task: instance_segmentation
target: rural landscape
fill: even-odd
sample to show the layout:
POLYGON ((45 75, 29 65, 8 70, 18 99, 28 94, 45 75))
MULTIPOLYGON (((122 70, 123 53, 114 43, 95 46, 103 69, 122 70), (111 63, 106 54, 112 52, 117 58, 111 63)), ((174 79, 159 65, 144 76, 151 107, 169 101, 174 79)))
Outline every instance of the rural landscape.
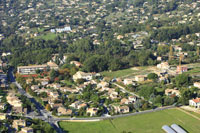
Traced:
POLYGON ((200 133, 200 124, 200 0, 126 0, 5 0, 0 2, 0 132, 5 133, 165 133, 200 133))

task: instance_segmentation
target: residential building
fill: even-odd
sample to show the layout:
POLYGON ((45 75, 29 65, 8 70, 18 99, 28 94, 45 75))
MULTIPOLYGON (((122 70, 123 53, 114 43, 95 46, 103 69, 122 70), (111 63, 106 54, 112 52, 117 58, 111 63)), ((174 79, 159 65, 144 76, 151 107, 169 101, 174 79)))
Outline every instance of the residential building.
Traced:
POLYGON ((22 103, 20 99, 16 96, 14 95, 16 94, 9 93, 7 97, 6 98, 8 103, 14 107, 22 107, 22 103))
POLYGON ((182 74, 183 72, 187 72, 188 70, 188 68, 187 67, 177 66, 177 71, 176 69, 177 74, 182 74))
POLYGON ((49 82, 47 81, 41 81, 41 85, 44 86, 48 85, 49 82))
POLYGON ((42 71, 46 69, 47 69, 47 65, 34 65, 30 66, 21 66, 17 67, 17 72, 21 74, 36 74, 36 70, 42 70, 42 71))
POLYGON ((118 35, 117 38, 119 40, 124 38, 124 36, 120 35, 118 35))
POLYGON ((120 103, 121 105, 126 104, 131 104, 133 102, 129 100, 130 99, 124 98, 120 100, 122 101, 120 103))
POLYGON ((194 85, 194 87, 200 88, 200 82, 196 82, 192 85, 194 85))
POLYGON ((51 61, 49 62, 47 62, 47 66, 51 69, 57 70, 59 68, 57 64, 51 61))
POLYGON ((20 74, 36 74, 36 70, 41 70, 42 71, 46 70, 50 68, 50 69, 54 69, 57 70, 59 68, 58 65, 53 62, 49 61, 51 62, 47 62, 47 64, 41 65, 37 65, 25 66, 21 66, 17 67, 17 72, 20 74))
POLYGON ((5 103, 0 103, 0 110, 4 110, 6 105, 5 103))
POLYGON ((120 107, 119 108, 119 112, 122 113, 129 113, 129 107, 127 106, 122 106, 120 107))
POLYGON ((68 106, 76 109, 78 109, 78 105, 82 104, 82 102, 81 101, 77 101, 68 106))
POLYGON ((60 87, 59 90, 63 92, 68 92, 75 93, 79 92, 79 90, 70 88, 68 87, 60 87))
POLYGON ((29 127, 25 127, 20 129, 22 130, 18 133, 33 133, 33 128, 29 127))
POLYGON ((136 77, 135 75, 135 80, 138 82, 142 82, 146 80, 147 78, 147 76, 145 75, 137 75, 136 77))
POLYGON ((58 89, 62 86, 61 85, 57 83, 52 83, 54 84, 48 84, 47 87, 54 88, 54 89, 58 89))
POLYGON ((56 92, 50 92, 50 97, 53 97, 51 98, 57 99, 59 96, 58 92, 54 91, 56 92))
POLYGON ((61 115, 71 115, 72 114, 72 110, 71 109, 67 109, 64 107, 59 107, 57 110, 58 114, 61 115))
POLYGON ((161 62, 163 63, 157 64, 157 68, 166 70, 167 69, 171 68, 170 67, 168 63, 169 62, 161 62))
POLYGON ((73 64, 77 67, 81 67, 82 65, 80 62, 76 61, 71 61, 70 64, 73 64))
POLYGON ((39 86, 37 85, 33 85, 32 84, 31 89, 34 91, 39 89, 39 86))
POLYGON ((125 106, 116 105, 112 105, 112 106, 114 109, 115 113, 129 113, 129 107, 125 105, 125 106))
POLYGON ((101 81, 101 82, 97 84, 97 88, 99 88, 108 87, 109 85, 109 83, 105 81, 101 81))
POLYGON ((109 96, 112 100, 118 98, 118 91, 117 93, 114 89, 110 89, 109 91, 108 89, 108 94, 109 96))
POLYGON ((169 96, 173 95, 178 96, 180 96, 180 91, 175 89, 166 89, 165 91, 165 95, 169 96))
POLYGON ((195 98, 197 99, 193 99, 189 100, 189 105, 194 107, 200 109, 200 98, 195 98))
POLYGON ((19 119, 21 120, 13 120, 12 126, 14 126, 12 127, 18 130, 19 127, 24 128, 22 127, 26 127, 26 122, 27 121, 23 120, 19 119))
POLYGON ((89 116, 95 116, 97 114, 98 110, 98 108, 87 108, 87 109, 86 113, 89 114, 91 115, 89 116))
POLYGON ((78 71, 74 76, 73 74, 73 79, 75 82, 78 78, 79 79, 92 80, 93 74, 91 73, 87 73, 80 71, 78 71))
POLYGON ((5 120, 7 118, 7 114, 5 113, 0 113, 0 120, 5 120))
POLYGON ((133 102, 135 102, 137 99, 137 97, 135 96, 129 96, 128 99, 133 102))
POLYGON ((125 85, 136 85, 136 82, 135 84, 134 79, 126 78, 126 80, 125 78, 123 82, 124 84, 125 85))
POLYGON ((87 107, 87 104, 85 103, 81 103, 83 104, 79 104, 77 107, 78 109, 87 107))

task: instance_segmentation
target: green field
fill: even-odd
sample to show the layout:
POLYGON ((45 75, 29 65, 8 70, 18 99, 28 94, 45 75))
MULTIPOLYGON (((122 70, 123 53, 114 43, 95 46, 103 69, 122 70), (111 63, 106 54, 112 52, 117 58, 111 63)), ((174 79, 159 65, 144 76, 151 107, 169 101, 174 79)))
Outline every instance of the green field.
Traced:
POLYGON ((54 33, 47 33, 43 35, 37 37, 38 39, 41 38, 39 39, 50 40, 54 40, 55 39, 57 35, 54 33))
POLYGON ((196 67, 192 69, 187 72, 184 72, 188 74, 193 74, 200 73, 200 67, 196 67))
POLYGON ((74 133, 122 133, 123 131, 127 132, 138 133, 164 133, 164 131, 160 128, 164 125, 170 125, 174 123, 181 126, 182 127, 188 132, 195 133, 199 133, 200 131, 200 127, 199 125, 200 121, 185 113, 179 110, 175 109, 168 109, 170 110, 165 110, 151 113, 138 115, 134 116, 119 118, 111 120, 107 120, 98 122, 61 122, 59 123, 61 127, 62 128, 66 131, 74 133))
POLYGON ((129 69, 125 69, 116 71, 108 72, 110 71, 105 71, 101 73, 103 76, 112 78, 116 78, 125 76, 130 74, 136 71, 134 69, 133 71, 130 67, 129 69))

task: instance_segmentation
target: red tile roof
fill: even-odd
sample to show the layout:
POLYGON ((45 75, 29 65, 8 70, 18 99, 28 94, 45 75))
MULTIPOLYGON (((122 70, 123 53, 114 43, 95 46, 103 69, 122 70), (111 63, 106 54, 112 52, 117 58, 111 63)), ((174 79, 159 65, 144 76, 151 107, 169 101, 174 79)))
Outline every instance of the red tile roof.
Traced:
POLYGON ((195 98, 197 99, 193 99, 193 100, 195 103, 199 103, 200 102, 200 98, 195 98))

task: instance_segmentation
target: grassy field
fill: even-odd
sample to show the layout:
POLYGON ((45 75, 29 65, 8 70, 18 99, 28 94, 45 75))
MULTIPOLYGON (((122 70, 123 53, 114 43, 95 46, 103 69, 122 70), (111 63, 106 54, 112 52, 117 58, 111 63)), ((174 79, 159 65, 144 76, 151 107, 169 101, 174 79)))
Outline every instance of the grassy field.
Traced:
POLYGON ((191 114, 200 118, 200 114, 192 111, 184 110, 185 111, 191 114))
POLYGON ((189 74, 193 74, 200 73, 200 67, 195 67, 197 68, 194 68, 190 70, 187 72, 185 73, 189 74))
POLYGON ((106 77, 115 78, 120 78, 118 77, 123 78, 131 78, 135 76, 136 75, 146 75, 152 72, 154 72, 155 68, 156 67, 148 66, 144 66, 140 67, 134 67, 126 69, 118 70, 119 71, 114 71, 110 72, 108 71, 101 72, 102 75, 106 77))
POLYGON ((39 38, 46 40, 51 40, 55 39, 57 35, 53 33, 49 33, 36 37, 39 38))
POLYGON ((120 133, 124 131, 126 132, 139 133, 164 133, 161 128, 164 125, 170 125, 174 123, 181 126, 182 127, 188 132, 195 133, 199 133, 200 131, 200 127, 199 125, 200 121, 185 113, 179 110, 175 109, 171 109, 167 110, 162 111, 145 114, 127 117, 119 118, 111 120, 107 120, 98 122, 61 122, 59 123, 61 127, 62 128, 66 131, 74 133, 120 133))
POLYGON ((116 78, 120 77, 125 76, 134 72, 136 71, 134 69, 133 71, 130 67, 129 69, 125 69, 116 71, 108 72, 110 71, 105 71, 101 73, 103 76, 112 78, 116 78))

